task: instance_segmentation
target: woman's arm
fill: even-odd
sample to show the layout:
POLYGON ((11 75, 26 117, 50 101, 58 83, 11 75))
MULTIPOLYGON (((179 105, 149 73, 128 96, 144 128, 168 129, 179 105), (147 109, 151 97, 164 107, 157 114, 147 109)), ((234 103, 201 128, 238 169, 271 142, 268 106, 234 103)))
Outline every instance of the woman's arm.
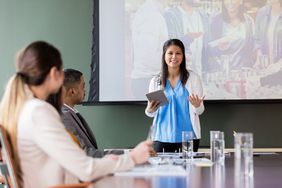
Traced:
POLYGON ((189 78, 187 82, 186 86, 188 90, 190 95, 189 97, 189 101, 192 107, 194 112, 198 115, 201 115, 204 111, 205 110, 203 102, 205 96, 203 94, 203 89, 201 80, 199 76, 195 73, 191 71, 189 71, 189 78))
MULTIPOLYGON (((147 106, 145 110, 145 114, 149 117, 154 117, 156 115, 157 111, 157 110, 159 107, 160 102, 158 101, 148 101, 147 104, 147 106)), ((157 84, 158 84, 157 81, 157 77, 153 77, 150 82, 149 88, 149 92, 152 92, 157 90, 158 89, 157 84)))
POLYGON ((95 178, 111 173, 118 171, 124 170, 128 170, 134 166, 134 161, 131 156, 127 155, 122 155, 118 157, 118 160, 114 160, 106 158, 96 159, 86 156, 85 152, 74 143, 71 138, 67 133, 64 126, 60 120, 59 115, 54 109, 51 109, 51 106, 44 105, 40 105, 33 109, 32 116, 33 127, 31 131, 32 131, 33 139, 36 144, 40 150, 44 151, 48 157, 54 160, 61 166, 65 169, 70 172, 83 181, 89 181, 95 178))

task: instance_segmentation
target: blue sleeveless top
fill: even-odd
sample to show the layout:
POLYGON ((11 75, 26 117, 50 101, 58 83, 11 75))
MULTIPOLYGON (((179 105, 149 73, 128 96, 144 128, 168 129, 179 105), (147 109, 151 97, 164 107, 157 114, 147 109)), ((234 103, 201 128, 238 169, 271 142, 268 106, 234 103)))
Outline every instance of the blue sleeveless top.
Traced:
POLYGON ((173 143, 182 142, 182 131, 193 131, 193 135, 195 136, 192 126, 189 110, 189 93, 185 86, 184 87, 179 79, 174 89, 171 86, 169 81, 167 79, 166 86, 163 90, 169 101, 169 104, 162 106, 158 109, 157 114, 154 120, 153 126, 154 130, 154 140, 156 141, 173 143))

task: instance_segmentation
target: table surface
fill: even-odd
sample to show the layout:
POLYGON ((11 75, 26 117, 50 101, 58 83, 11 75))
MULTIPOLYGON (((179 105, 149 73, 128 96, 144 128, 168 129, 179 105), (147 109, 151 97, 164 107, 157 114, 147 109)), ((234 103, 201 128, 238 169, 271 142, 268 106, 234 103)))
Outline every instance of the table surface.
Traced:
POLYGON ((225 162, 223 164, 215 164, 209 167, 201 167, 194 165, 188 165, 185 167, 186 172, 185 176, 121 176, 109 176, 101 179, 89 187, 94 188, 143 188, 180 188, 184 187, 195 188, 203 188, 207 187, 216 188, 226 188, 224 187, 233 188, 275 188, 282 187, 282 153, 276 153, 278 154, 266 155, 259 155, 254 156, 254 163, 253 167, 254 171, 254 175, 246 175, 239 173, 238 168, 235 168, 235 161, 232 155, 225 158, 225 162))

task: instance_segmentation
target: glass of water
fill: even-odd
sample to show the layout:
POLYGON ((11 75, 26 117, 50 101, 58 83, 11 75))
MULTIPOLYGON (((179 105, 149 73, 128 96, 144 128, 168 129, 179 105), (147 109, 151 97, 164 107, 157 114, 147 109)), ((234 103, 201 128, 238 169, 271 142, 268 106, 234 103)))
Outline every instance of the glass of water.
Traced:
POLYGON ((193 159, 193 132, 191 131, 182 131, 182 147, 183 159, 193 159))
POLYGON ((210 137, 211 161, 215 163, 222 162, 224 161, 224 151, 225 145, 224 136, 224 132, 218 131, 210 131, 210 137))
POLYGON ((252 176, 253 174, 253 134, 251 133, 236 133, 234 136, 235 157, 235 163, 238 163, 238 165, 237 165, 241 174, 249 175, 252 176))

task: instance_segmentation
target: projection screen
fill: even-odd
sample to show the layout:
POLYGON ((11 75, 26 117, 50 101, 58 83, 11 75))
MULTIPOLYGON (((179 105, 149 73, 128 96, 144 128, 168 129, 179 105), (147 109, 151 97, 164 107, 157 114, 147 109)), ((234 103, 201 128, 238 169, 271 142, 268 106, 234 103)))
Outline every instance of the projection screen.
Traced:
POLYGON ((90 82, 89 101, 98 101, 102 102, 113 101, 145 101, 150 81, 154 75, 160 74, 161 70, 162 47, 165 41, 172 38, 177 38, 184 42, 187 68, 197 73, 201 78, 206 99, 211 100, 282 99, 282 25, 281 0, 210 0, 206 1, 194 0, 105 0, 101 1, 95 0, 94 7, 93 57, 91 67, 92 74, 90 82))

